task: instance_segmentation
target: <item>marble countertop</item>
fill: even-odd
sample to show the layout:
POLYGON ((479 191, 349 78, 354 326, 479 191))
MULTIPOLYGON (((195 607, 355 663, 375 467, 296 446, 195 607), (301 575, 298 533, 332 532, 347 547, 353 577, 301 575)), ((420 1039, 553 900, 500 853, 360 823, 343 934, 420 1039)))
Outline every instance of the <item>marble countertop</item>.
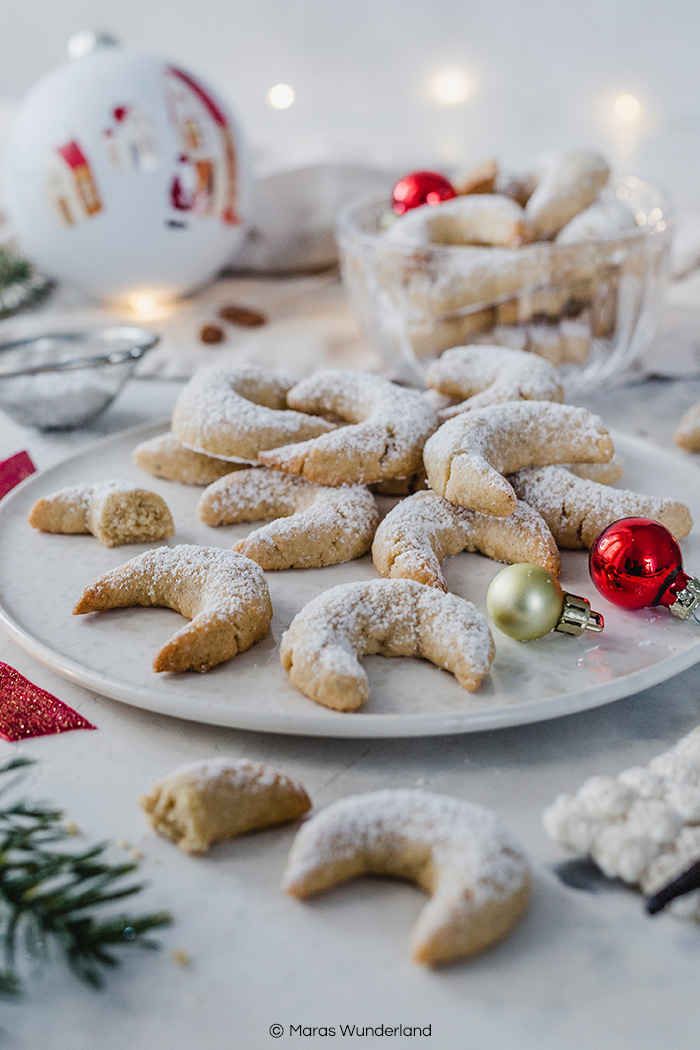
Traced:
MULTIPOLYGON (((57 966, 48 966, 28 982, 23 1001, 1 1005, 0 1045, 15 1050, 169 1050, 257 1050, 269 1047, 383 1046, 523 1050, 658 1050, 658 1046, 694 1047, 700 1019, 696 974, 700 958, 700 930, 669 916, 646 918, 638 895, 595 879, 578 889, 564 883, 557 870, 567 856, 542 830, 541 811, 559 792, 576 789, 590 773, 612 773, 650 759, 700 722, 700 666, 644 692, 588 712, 538 724, 472 735, 402 740, 329 740, 235 731, 180 721, 124 706, 71 685, 0 636, 0 658, 66 701, 98 726, 98 732, 77 732, 0 746, 0 759, 20 752, 38 759, 25 778, 25 793, 61 805, 88 841, 112 839, 118 856, 136 849, 143 855, 141 873, 148 883, 138 908, 172 910, 175 924, 159 936, 161 952, 132 952, 100 993, 84 988, 57 966), (283 895, 279 881, 295 828, 284 827, 222 844, 204 858, 188 857, 150 831, 135 800, 158 777, 180 763, 219 754, 258 759, 301 779, 319 808, 348 794, 385 787, 423 787, 493 807, 518 835, 531 856, 534 872, 533 902, 523 921, 504 942, 478 958, 434 972, 410 962, 407 936, 425 898, 415 887, 394 881, 366 880, 343 886, 306 904, 283 895), (430 1027, 430 1036, 378 1037, 290 1034, 290 1028, 380 1024, 430 1027), (176 966, 175 950, 187 951, 190 965, 176 966), (268 1033, 274 1023, 285 1027, 279 1040, 268 1033)), ((165 381, 135 380, 93 429, 67 435, 39 435, 0 417, 1 457, 25 448, 43 469, 95 438, 168 414, 179 386, 165 381)), ((616 426, 671 449, 674 421, 700 394, 700 379, 642 381, 576 399, 616 426)))

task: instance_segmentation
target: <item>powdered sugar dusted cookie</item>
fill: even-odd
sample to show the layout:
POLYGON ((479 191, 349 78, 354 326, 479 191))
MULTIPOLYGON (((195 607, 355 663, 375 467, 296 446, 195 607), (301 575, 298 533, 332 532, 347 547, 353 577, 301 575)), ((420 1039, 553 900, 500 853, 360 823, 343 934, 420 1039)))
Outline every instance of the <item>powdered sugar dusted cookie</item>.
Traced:
POLYGON ((216 841, 298 818, 311 808, 310 799, 300 783, 259 763, 243 759, 218 757, 182 765, 152 787, 149 793, 139 800, 153 827, 158 833, 173 841, 184 851, 192 854, 203 853, 216 841))
POLYGON ((638 516, 651 518, 664 524, 679 538, 686 537, 692 528, 692 519, 689 509, 683 503, 669 499, 646 496, 627 490, 617 489, 576 476, 563 467, 546 466, 533 469, 524 469, 508 477, 517 496, 535 508, 546 521, 558 545, 567 549, 589 548, 603 529, 621 517, 638 516))
POLYGON ((687 411, 682 417, 675 431, 674 436, 675 443, 680 447, 692 452, 696 452, 700 451, 700 402, 687 411))
MULTIPOLYGON (((700 855, 700 728, 696 728, 672 747, 655 758, 646 766, 627 769, 617 776, 591 776, 575 794, 561 794, 544 813, 544 827, 551 837, 580 855, 590 855, 606 876, 640 886, 644 893, 652 894, 695 862, 700 855)), ((671 902, 670 909, 680 916, 700 920, 700 890, 671 902)))
POLYGON ((484 513, 505 516, 513 513, 517 505, 516 495, 504 475, 524 467, 563 462, 605 462, 612 457, 613 444, 600 418, 582 408, 550 402, 522 401, 493 405, 460 415, 444 423, 425 445, 424 460, 429 482, 433 490, 453 503, 484 513))
POLYGON ((458 195, 475 194, 493 194, 496 190, 496 183, 499 173, 499 167, 497 159, 491 158, 457 173, 450 178, 451 185, 458 195))
POLYGON ((528 400, 562 402, 564 394, 555 369, 549 362, 528 352, 491 345, 470 345, 447 350, 429 368, 425 376, 426 385, 444 395, 458 399, 458 403, 438 409, 439 418, 443 420, 465 411, 508 401, 528 400))
POLYGON ((630 207, 622 201, 614 198, 608 200, 598 200, 572 218, 559 232, 556 237, 556 242, 560 244, 578 244, 610 240, 631 234, 635 231, 642 232, 630 207))
POLYGON ((387 239, 399 243, 420 246, 432 244, 443 245, 483 245, 509 247, 520 245, 530 239, 523 209, 511 198, 490 193, 462 195, 442 202, 437 206, 427 204, 407 212, 393 221, 386 234, 387 239))
POLYGON ((519 502, 514 513, 506 518, 486 515, 453 505, 432 491, 415 493, 397 504, 379 525, 371 550, 376 570, 384 577, 412 579, 447 592, 447 584, 440 568, 443 559, 463 551, 478 551, 496 560, 512 563, 525 562, 539 565, 558 576, 561 571, 559 552, 549 529, 540 514, 525 503, 519 502))
POLYGON ((199 517, 209 526, 273 518, 272 522, 254 531, 233 548, 267 569, 303 568, 335 564, 359 557, 369 549, 379 520, 379 514, 373 495, 363 486, 334 487, 315 485, 301 478, 262 468, 238 472, 214 483, 203 493, 198 508, 199 517))
POLYGON ((610 485, 619 480, 624 475, 624 461, 617 451, 607 463, 589 463, 565 464, 567 470, 579 477, 605 485, 610 485))
POLYGON ((525 207, 525 215, 532 231, 533 239, 544 240, 553 237, 576 215, 593 204, 610 175, 610 169, 603 157, 590 149, 558 151, 541 158, 536 167, 541 174, 537 184, 525 207))
POLYGON ((423 444, 437 425, 435 413, 419 392, 393 383, 375 375, 358 371, 337 369, 322 371, 299 383, 288 393, 288 404, 305 412, 333 414, 350 423, 318 438, 260 453, 259 459, 268 466, 288 473, 300 475, 312 482, 325 485, 366 484, 397 476, 407 476, 420 470, 423 444))
POLYGON ((176 403, 172 418, 172 431, 176 439, 189 448, 220 458, 253 461, 261 449, 273 448, 291 441, 301 441, 332 430, 334 425, 319 417, 313 417, 288 409, 287 394, 296 381, 290 377, 254 366, 245 365, 227 372, 216 369, 207 369, 196 373, 183 389, 176 403))
POLYGON ((132 458, 135 465, 155 476, 185 484, 196 485, 208 485, 223 476, 241 468, 245 464, 239 464, 194 451, 185 447, 169 432, 140 443, 133 449, 132 458))
POLYGON ((130 481, 110 480, 67 488, 36 501, 29 515, 29 524, 40 531, 65 534, 92 534, 106 547, 162 540, 174 534, 172 514, 160 496, 130 481))
POLYGON ((292 895, 305 898, 351 878, 365 874, 392 875, 414 881, 432 897, 420 915, 411 935, 411 947, 414 960, 431 965, 448 962, 478 952, 504 936, 524 911, 530 894, 529 864, 519 843, 494 813, 478 805, 415 789, 385 790, 344 798, 311 817, 297 833, 287 863, 282 886, 292 895))
POLYGON ((266 635, 272 616, 272 607, 267 583, 262 570, 256 563, 236 552, 222 549, 183 544, 175 547, 162 547, 145 553, 100 577, 85 588, 72 613, 77 614, 135 606, 154 606, 174 609, 191 621, 167 642, 154 657, 153 671, 205 671, 249 648, 266 635))
POLYGON ((280 649, 281 660, 294 685, 309 698, 324 706, 343 711, 355 710, 367 700, 369 693, 367 677, 358 658, 370 654, 422 657, 451 672, 465 689, 474 691, 488 672, 494 657, 495 647, 486 621, 471 602, 409 580, 375 580, 341 585, 324 592, 306 605, 296 616, 282 638, 280 649))

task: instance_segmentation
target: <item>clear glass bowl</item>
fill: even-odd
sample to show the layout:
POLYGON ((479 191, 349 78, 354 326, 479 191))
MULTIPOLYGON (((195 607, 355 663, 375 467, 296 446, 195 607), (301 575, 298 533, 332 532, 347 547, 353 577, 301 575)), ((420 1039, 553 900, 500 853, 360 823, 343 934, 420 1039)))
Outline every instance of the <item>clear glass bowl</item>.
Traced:
POLYGON ((68 430, 87 425, 111 404, 145 353, 158 343, 158 335, 137 327, 115 325, 81 331, 49 333, 0 343, 0 408, 17 422, 43 430, 68 430))
POLYGON ((489 343, 534 351, 557 364, 568 394, 588 389, 628 370, 647 348, 658 324, 668 271, 674 215, 669 201, 661 189, 630 175, 607 186, 601 198, 624 200, 632 209, 638 225, 622 236, 574 245, 540 242, 517 248, 427 245, 420 248, 391 241, 382 234, 388 208, 386 194, 351 203, 339 216, 337 230, 342 275, 348 297, 374 348, 384 357, 394 378, 421 385, 429 363, 449 347, 474 343, 489 343))

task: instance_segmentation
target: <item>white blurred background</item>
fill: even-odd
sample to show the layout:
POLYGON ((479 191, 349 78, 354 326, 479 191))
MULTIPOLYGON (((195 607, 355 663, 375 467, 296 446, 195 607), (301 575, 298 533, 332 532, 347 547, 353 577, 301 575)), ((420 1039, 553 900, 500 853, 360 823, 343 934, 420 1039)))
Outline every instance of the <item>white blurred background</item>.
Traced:
POLYGON ((246 4, 210 0, 40 0, 3 4, 0 43, 0 113, 4 122, 15 104, 40 76, 64 60, 66 40, 86 27, 108 30, 126 44, 170 58, 201 74, 230 102, 243 123, 259 172, 328 158, 363 161, 397 169, 436 166, 448 169, 495 155, 509 166, 524 164, 544 149, 568 145, 592 145, 611 156, 618 170, 632 171, 670 188, 679 203, 700 203, 700 62, 700 6, 690 0, 590 0, 572 5, 565 0, 360 0, 250 0, 246 4))

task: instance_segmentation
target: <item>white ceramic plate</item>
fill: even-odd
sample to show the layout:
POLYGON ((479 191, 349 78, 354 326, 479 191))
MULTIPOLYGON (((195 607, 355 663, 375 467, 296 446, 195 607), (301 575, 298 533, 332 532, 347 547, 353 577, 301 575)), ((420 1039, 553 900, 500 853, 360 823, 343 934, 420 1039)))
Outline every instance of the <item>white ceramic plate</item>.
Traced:
MULTIPOLYGON (((42 535, 28 526, 27 515, 35 499, 66 486, 106 478, 132 478, 159 492, 171 507, 178 531, 171 541, 226 547, 249 533, 251 525, 211 528, 198 521, 195 511, 201 489, 150 478, 130 463, 133 445, 167 428, 162 424, 111 436, 26 481, 0 503, 0 621, 5 631, 32 655, 67 678, 104 695, 138 707, 210 724, 265 731, 337 737, 406 736, 470 732, 543 720, 598 706, 662 682, 700 660, 700 628, 673 618, 666 610, 621 611, 600 598, 589 581, 586 552, 564 552, 564 589, 587 596, 606 619, 605 632, 573 638, 556 633, 523 645, 496 632, 497 655, 491 673, 475 695, 462 690, 453 677, 423 660, 366 658, 371 697, 358 713, 337 713, 317 705, 292 688, 277 653, 280 637, 300 608, 319 592, 340 583, 376 577, 369 557, 339 566, 267 574, 275 612, 270 633, 260 644, 207 674, 157 675, 150 669, 154 653, 177 630, 182 618, 170 610, 133 608, 73 618, 71 609, 87 582, 148 548, 140 545, 105 550, 92 536, 42 535)), ((638 491, 684 499, 700 521, 700 471, 684 455, 663 451, 623 434, 615 434, 616 446, 626 461, 624 485, 638 491)), ((444 563, 450 590, 473 601, 484 613, 487 585, 502 566, 479 555, 460 554, 444 563)), ((682 543, 687 571, 700 572, 700 531, 682 543)))

